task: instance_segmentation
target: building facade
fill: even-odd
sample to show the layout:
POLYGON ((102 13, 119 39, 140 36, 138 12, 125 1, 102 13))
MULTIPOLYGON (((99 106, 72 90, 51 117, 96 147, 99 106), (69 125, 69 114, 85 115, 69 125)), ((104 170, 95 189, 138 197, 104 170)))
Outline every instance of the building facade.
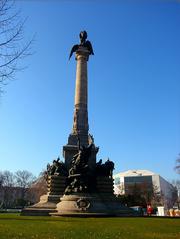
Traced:
POLYGON ((150 191, 155 190, 159 194, 162 199, 163 204, 166 208, 170 208, 173 206, 176 196, 177 191, 175 187, 159 175, 147 170, 127 170, 129 171, 121 172, 119 173, 114 175, 114 191, 116 195, 120 194, 121 195, 126 194, 124 195, 133 194, 133 190, 135 186, 146 189, 150 191))

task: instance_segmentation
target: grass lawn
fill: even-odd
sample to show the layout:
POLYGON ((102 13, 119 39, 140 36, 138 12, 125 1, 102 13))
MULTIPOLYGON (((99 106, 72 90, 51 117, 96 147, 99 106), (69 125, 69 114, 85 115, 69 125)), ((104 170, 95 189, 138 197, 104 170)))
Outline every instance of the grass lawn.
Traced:
POLYGON ((180 239, 180 219, 162 218, 68 218, 64 217, 60 218, 44 217, 33 217, 21 216, 17 214, 0 214, 0 239, 83 239, 144 239, 180 239))

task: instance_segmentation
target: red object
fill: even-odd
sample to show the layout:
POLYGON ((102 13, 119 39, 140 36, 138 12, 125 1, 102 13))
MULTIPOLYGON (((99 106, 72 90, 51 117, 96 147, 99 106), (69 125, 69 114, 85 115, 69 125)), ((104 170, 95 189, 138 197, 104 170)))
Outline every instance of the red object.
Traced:
POLYGON ((150 206, 152 205, 147 205, 147 214, 150 215, 152 214, 153 210, 154 209, 150 206))

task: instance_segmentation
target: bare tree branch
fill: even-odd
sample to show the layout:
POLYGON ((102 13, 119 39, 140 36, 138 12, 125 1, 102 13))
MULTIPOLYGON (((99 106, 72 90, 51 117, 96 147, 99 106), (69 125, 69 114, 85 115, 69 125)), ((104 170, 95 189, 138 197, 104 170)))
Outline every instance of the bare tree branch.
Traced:
POLYGON ((180 174, 180 153, 178 157, 176 160, 176 164, 175 168, 174 168, 177 173, 180 174))
POLYGON ((1 95, 2 87, 5 85, 9 82, 9 80, 13 79, 16 72, 22 69, 18 66, 21 59, 27 56, 32 54, 31 51, 31 47, 34 37, 29 41, 25 43, 24 42, 24 28, 26 20, 27 19, 21 19, 20 15, 20 11, 16 10, 15 5, 15 1, 13 0, 0 0, 0 93, 1 95))

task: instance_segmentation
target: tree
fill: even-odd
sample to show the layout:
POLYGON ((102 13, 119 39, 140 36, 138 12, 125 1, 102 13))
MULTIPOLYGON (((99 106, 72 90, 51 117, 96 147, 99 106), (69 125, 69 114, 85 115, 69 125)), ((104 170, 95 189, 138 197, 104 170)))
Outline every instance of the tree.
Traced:
POLYGON ((47 193, 47 184, 46 179, 45 175, 46 177, 46 172, 44 171, 40 173, 39 176, 36 181, 32 184, 28 190, 27 195, 28 200, 33 203, 35 203, 39 202, 40 196, 41 196, 47 193))
POLYGON ((29 190, 31 186, 34 182, 35 178, 32 174, 32 173, 25 170, 21 171, 20 170, 15 173, 13 173, 8 171, 0 172, 0 207, 7 208, 18 207, 22 207, 28 204, 31 200, 30 193, 29 195, 29 190))
POLYGON ((175 188, 177 191, 176 196, 175 200, 176 198, 175 202, 177 205, 179 209, 180 207, 180 180, 174 180, 173 179, 172 184, 175 188))
POLYGON ((4 178, 3 179, 3 174, 0 170, 0 210, 3 206, 3 202, 2 198, 3 200, 2 190, 3 186, 3 182, 4 178))
POLYGON ((26 194, 28 190, 28 188, 32 185, 36 178, 34 177, 32 173, 26 170, 20 171, 22 170, 17 170, 19 171, 15 172, 15 180, 16 186, 21 188, 22 190, 21 196, 21 200, 24 201, 26 200, 26 194))
POLYGON ((5 187, 13 187, 14 185, 14 176, 12 172, 5 170, 7 171, 4 171, 2 175, 3 181, 2 185, 5 187))
POLYGON ((0 203, 3 207, 7 208, 11 206, 13 202, 13 196, 15 196, 11 194, 13 194, 14 178, 14 177, 13 173, 10 172, 6 170, 6 171, 0 173, 0 201, 1 201, 0 203))
POLYGON ((176 158, 176 163, 175 170, 179 175, 180 173, 180 153, 177 159, 176 158))
POLYGON ((15 71, 20 70, 20 69, 18 65, 19 60, 26 56, 30 54, 30 48, 32 41, 33 40, 27 41, 29 42, 24 43, 23 34, 25 20, 20 18, 20 12, 16 10, 15 5, 15 0, 0 0, 0 94, 2 91, 2 87, 7 84, 9 80, 14 78, 15 71))
POLYGON ((150 183, 145 182, 140 184, 136 183, 132 184, 133 185, 128 185, 128 188, 126 188, 125 193, 125 195, 118 195, 119 199, 120 197, 121 202, 129 206, 139 206, 146 207, 148 203, 149 204, 152 204, 150 205, 156 206, 163 203, 162 202, 163 198, 157 187, 153 185, 150 183))
POLYGON ((19 171, 15 172, 15 176, 16 186, 18 186, 22 188, 26 188, 30 187, 30 185, 34 182, 36 178, 34 177, 32 173, 26 170, 17 170, 19 171))
POLYGON ((0 189, 2 187, 4 179, 3 174, 0 170, 0 189))

